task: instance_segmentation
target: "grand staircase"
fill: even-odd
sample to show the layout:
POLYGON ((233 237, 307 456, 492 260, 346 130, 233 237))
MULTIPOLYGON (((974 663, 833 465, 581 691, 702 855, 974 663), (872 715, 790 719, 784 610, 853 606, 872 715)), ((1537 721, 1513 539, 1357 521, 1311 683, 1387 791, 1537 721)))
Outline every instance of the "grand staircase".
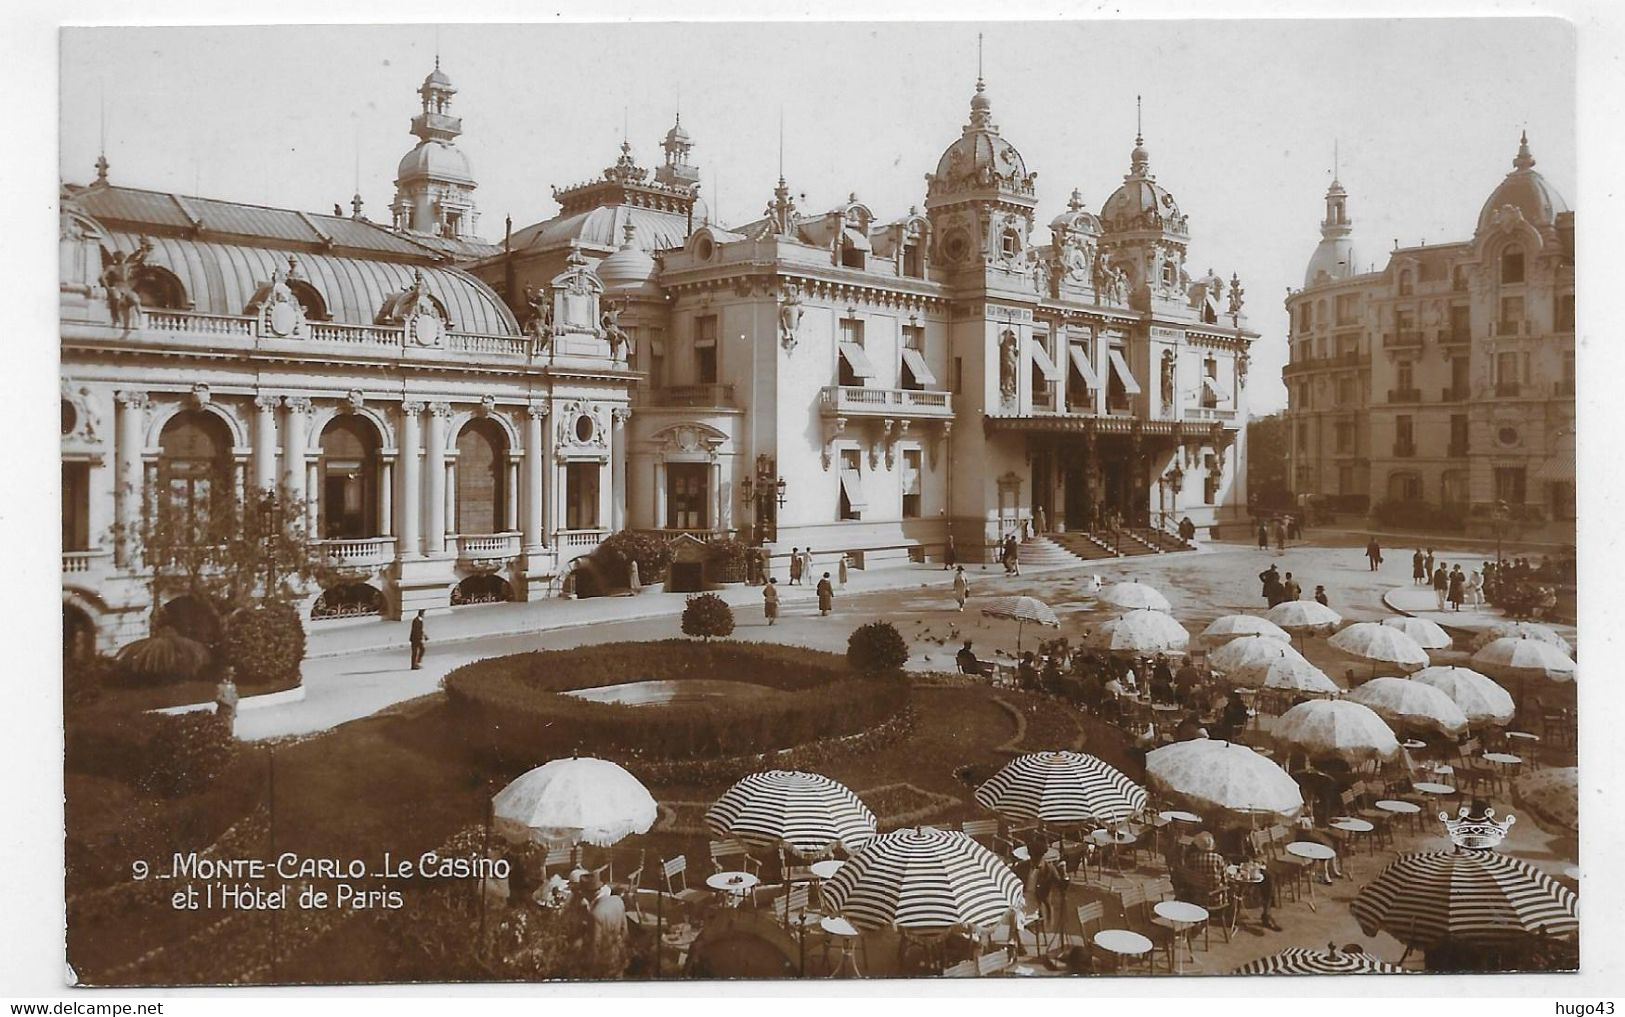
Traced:
POLYGON ((1042 535, 1022 544, 1021 564, 1048 565, 1167 553, 1192 550, 1192 546, 1174 535, 1154 528, 1134 528, 1115 531, 1117 539, 1114 544, 1112 531, 1075 531, 1042 535))

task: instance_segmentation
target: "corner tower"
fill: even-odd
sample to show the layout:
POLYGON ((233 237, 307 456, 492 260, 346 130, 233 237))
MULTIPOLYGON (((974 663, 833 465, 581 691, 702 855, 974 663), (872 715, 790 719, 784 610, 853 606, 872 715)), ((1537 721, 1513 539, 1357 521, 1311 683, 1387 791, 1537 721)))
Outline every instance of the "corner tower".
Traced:
POLYGON ((411 121, 411 132, 420 142, 400 161, 397 172, 395 198, 391 206, 394 228, 454 239, 476 239, 478 212, 472 194, 477 187, 466 155, 455 144, 462 131, 460 118, 449 113, 456 89, 440 67, 437 56, 435 67, 420 86, 421 112, 411 121))

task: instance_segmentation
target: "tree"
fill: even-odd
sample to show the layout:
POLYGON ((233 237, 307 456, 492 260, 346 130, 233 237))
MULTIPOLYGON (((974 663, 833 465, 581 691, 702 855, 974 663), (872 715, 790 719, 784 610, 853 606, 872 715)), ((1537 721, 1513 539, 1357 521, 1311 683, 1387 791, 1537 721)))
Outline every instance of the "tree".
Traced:
POLYGON ((1283 415, 1279 413, 1250 419, 1247 424, 1247 485, 1256 509, 1262 511, 1292 505, 1292 491, 1287 468, 1287 449, 1288 429, 1283 415))
POLYGON ((876 621, 861 626, 853 631, 849 638, 847 656, 849 666, 860 673, 871 674, 898 671, 905 665, 909 657, 908 645, 894 626, 888 622, 876 621))
POLYGON ((702 593, 687 598, 681 620, 681 628, 685 635, 701 637, 707 641, 714 637, 727 637, 733 632, 735 625, 732 609, 724 599, 715 593, 702 593))

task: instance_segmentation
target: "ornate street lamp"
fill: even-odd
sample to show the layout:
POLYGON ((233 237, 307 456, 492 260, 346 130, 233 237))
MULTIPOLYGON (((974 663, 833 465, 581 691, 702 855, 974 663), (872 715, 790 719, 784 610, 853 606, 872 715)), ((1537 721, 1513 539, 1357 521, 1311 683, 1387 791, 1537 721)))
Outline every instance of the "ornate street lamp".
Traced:
MULTIPOLYGON (((1182 489, 1184 472, 1177 462, 1158 479, 1159 489, 1172 492, 1176 505, 1178 495, 1182 489)), ((1167 514, 1167 498, 1159 492, 1159 504, 1161 505, 1162 525, 1163 531, 1168 529, 1167 514)))
POLYGON ((755 533, 754 543, 760 545, 768 542, 764 519, 770 516, 769 508, 775 500, 780 509, 786 504, 787 481, 781 476, 776 476, 775 461, 767 454, 758 454, 755 464, 755 475, 742 478, 738 484, 741 500, 752 508, 755 533))

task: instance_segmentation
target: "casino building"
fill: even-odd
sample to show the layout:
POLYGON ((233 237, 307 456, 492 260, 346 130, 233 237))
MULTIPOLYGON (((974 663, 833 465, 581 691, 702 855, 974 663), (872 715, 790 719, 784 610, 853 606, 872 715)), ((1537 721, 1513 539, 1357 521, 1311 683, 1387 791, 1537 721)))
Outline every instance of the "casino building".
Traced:
POLYGON ((348 216, 283 209, 115 185, 104 158, 89 185, 63 184, 61 225, 63 596, 68 628, 105 649, 144 633, 150 613, 140 549, 121 539, 155 497, 191 499, 280 485, 309 500, 309 526, 341 580, 308 596, 311 617, 434 610, 555 596, 572 564, 620 528, 849 553, 861 568, 937 555, 951 534, 963 559, 988 554, 1005 534, 1043 530, 1034 553, 1088 558, 1183 548, 1171 531, 1186 517, 1203 531, 1242 512, 1248 331, 1240 279, 1188 273, 1189 224, 1137 136, 1122 183, 1092 212, 1077 189, 1039 238, 1037 175, 998 128, 984 83, 977 81, 963 132, 942 151, 918 207, 885 219, 854 194, 824 213, 799 209, 782 177, 754 222, 717 224, 701 198, 692 137, 675 122, 651 171, 627 144, 597 179, 554 191, 559 214, 488 243, 477 235, 476 177, 462 150, 452 82, 438 66, 423 82, 387 225, 367 218, 358 195, 348 216))

